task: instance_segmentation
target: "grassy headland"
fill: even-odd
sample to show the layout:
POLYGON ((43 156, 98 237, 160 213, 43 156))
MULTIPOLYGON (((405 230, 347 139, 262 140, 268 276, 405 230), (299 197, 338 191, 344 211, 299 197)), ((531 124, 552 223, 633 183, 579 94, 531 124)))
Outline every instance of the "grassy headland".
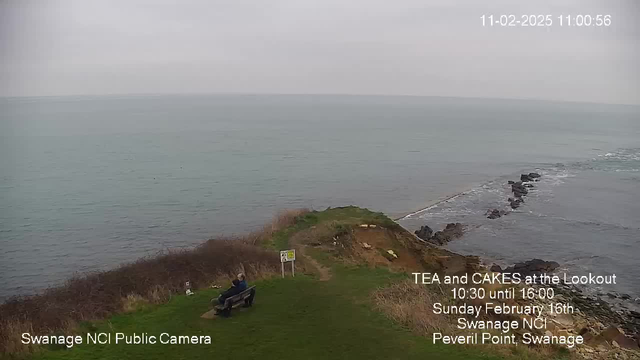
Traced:
MULTIPOLYGON (((448 326, 446 318, 418 317, 410 312, 426 308, 420 302, 407 306, 403 301, 415 301, 412 286, 402 287, 411 271, 435 271, 453 274, 469 271, 477 266, 477 258, 458 255, 424 244, 383 214, 355 207, 345 207, 311 212, 284 213, 262 231, 235 241, 210 241, 195 249, 144 260, 107 272, 70 280, 65 286, 50 290, 39 296, 15 300, 0 307, 1 324, 0 345, 6 356, 40 359, 155 359, 166 358, 207 359, 225 357, 244 359, 428 359, 464 359, 537 358, 539 354, 522 347, 490 354, 493 348, 445 345, 434 345, 424 336, 426 331, 448 326), (209 335, 213 342, 209 345, 114 345, 78 345, 68 349, 63 346, 44 346, 28 347, 20 343, 21 332, 41 335, 52 333, 83 334, 97 332, 134 334, 209 335), (234 312, 231 318, 204 319, 199 316, 210 308, 209 301, 221 291, 210 287, 214 282, 226 287, 227 279, 243 267, 250 282, 258 288, 254 307, 234 312), (297 277, 280 279, 277 250, 292 247, 298 250, 297 277), (190 279, 197 293, 193 296, 184 296, 183 283, 190 279), (392 250, 399 257, 390 260, 387 250, 392 250)), ((425 305, 444 294, 427 293, 424 298, 425 305)))

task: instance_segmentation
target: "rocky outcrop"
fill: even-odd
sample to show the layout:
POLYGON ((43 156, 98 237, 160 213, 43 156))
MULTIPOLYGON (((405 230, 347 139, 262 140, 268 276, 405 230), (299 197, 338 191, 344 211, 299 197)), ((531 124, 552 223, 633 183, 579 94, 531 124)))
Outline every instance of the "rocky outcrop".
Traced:
POLYGON ((523 202, 524 204, 524 199, 520 198, 512 199, 514 198, 509 198, 508 201, 512 209, 517 209, 523 202))
POLYGON ((550 301, 560 303, 568 303, 580 310, 570 314, 549 314, 549 324, 556 335, 563 330, 572 333, 582 335, 585 343, 576 349, 578 354, 587 359, 640 359, 640 347, 638 343, 640 334, 640 320, 636 319, 628 311, 616 310, 607 303, 597 296, 586 294, 573 285, 559 284, 553 286, 556 295, 550 301), (573 321, 562 321, 561 317, 568 317, 573 321))
POLYGON ((463 225, 460 223, 450 223, 446 225, 444 230, 433 233, 433 230, 428 226, 422 226, 419 230, 415 231, 415 235, 424 240, 439 245, 443 245, 453 240, 462 236, 464 232, 463 225))
POLYGON ((517 263, 503 270, 503 272, 508 273, 518 273, 523 276, 538 275, 552 272, 559 267, 559 263, 552 261, 546 261, 539 259, 535 259, 524 262, 517 263))
MULTIPOLYGON (((557 284, 534 284, 526 285, 537 289, 544 288, 554 288, 554 297, 537 297, 524 301, 528 305, 546 306, 571 305, 575 311, 546 312, 544 316, 547 321, 544 329, 539 332, 549 336, 560 336, 579 335, 583 337, 584 343, 569 350, 575 355, 575 359, 599 359, 640 360, 640 318, 636 318, 634 311, 629 308, 624 307, 616 309, 599 296, 607 296, 611 297, 610 293, 603 293, 596 296, 592 293, 586 293, 574 285, 561 283, 557 284)), ((535 259, 504 269, 493 263, 487 270, 494 272, 517 272, 530 274, 534 271, 550 272, 557 267, 557 263, 535 259)), ((611 293, 621 300, 621 295, 611 293)), ((516 336, 521 333, 515 330, 516 336)))
POLYGON ((499 265, 495 264, 493 264, 490 268, 489 270, 492 272, 501 272, 503 271, 501 267, 499 265))
POLYGON ((509 201, 511 208, 514 209, 518 208, 523 202, 522 198, 528 194, 530 189, 534 188, 534 185, 529 183, 534 181, 538 181, 541 176, 539 173, 532 172, 528 174, 521 174, 520 181, 508 181, 508 185, 509 184, 516 200, 510 198, 509 201))
POLYGON ((528 194, 528 188, 523 185, 522 180, 511 185, 512 187, 512 191, 514 194, 515 198, 520 198, 528 194))
POLYGON ((463 227, 461 223, 448 223, 443 231, 438 231, 432 236, 431 241, 432 241, 440 245, 443 245, 453 240, 462 237, 464 232, 463 227))
POLYGON ((528 174, 521 174, 520 181, 523 182, 528 182, 537 181, 535 180, 541 177, 541 175, 540 174, 533 172, 532 172, 528 174))
MULTIPOLYGON (((520 181, 509 180, 508 183, 511 187, 511 190, 514 196, 509 198, 508 199, 509 206, 514 210, 519 208, 525 202, 523 197, 529 194, 530 189, 534 188, 534 185, 529 182, 538 181, 541 175, 534 172, 526 174, 521 174, 520 181)), ((507 212, 497 209, 489 209, 485 215, 490 219, 497 219, 507 214, 507 212)))
POLYGON ((420 227, 420 229, 415 231, 415 235, 422 239, 427 241, 431 238, 433 234, 433 231, 429 226, 425 225, 420 227))
POLYGON ((486 214, 488 219, 496 219, 501 217, 504 215, 506 215, 506 212, 501 210, 495 209, 491 209, 493 210, 488 210, 486 214))
POLYGON ((615 326, 610 326, 595 337, 589 337, 587 344, 601 345, 604 343, 609 343, 615 347, 619 347, 632 350, 639 350, 638 343, 634 339, 627 337, 622 330, 615 326))

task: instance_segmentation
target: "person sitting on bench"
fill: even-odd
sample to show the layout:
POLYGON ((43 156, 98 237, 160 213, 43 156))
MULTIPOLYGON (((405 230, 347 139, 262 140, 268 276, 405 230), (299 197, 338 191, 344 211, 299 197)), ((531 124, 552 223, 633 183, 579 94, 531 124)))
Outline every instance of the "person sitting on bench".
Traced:
MULTIPOLYGON (((237 278, 232 281, 232 286, 228 289, 219 295, 218 300, 219 304, 224 305, 226 299, 242 292, 243 290, 240 289, 240 282, 237 278)), ((245 285, 246 287, 246 282, 245 285)))
POLYGON ((238 288, 239 286, 240 291, 242 291, 246 290, 248 286, 246 281, 245 276, 243 273, 239 273, 237 276, 237 278, 240 282, 238 288))

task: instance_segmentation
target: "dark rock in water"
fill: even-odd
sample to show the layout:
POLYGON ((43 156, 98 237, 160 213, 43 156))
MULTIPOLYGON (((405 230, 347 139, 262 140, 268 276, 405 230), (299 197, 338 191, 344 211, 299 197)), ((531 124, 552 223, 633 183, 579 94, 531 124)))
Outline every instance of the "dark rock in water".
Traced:
POLYGON ((525 188, 524 191, 521 189, 514 189, 513 192, 515 197, 520 198, 528 194, 528 190, 527 192, 525 188))
POLYGON ((499 218, 504 215, 506 215, 506 212, 497 209, 487 210, 487 218, 491 219, 495 219, 499 218))
POLYGON ((443 245, 452 240, 441 231, 437 231, 434 235, 430 240, 432 242, 438 245, 443 245))
POLYGON ((422 239, 427 241, 431 238, 433 234, 433 231, 429 226, 425 225, 420 227, 420 229, 415 231, 415 235, 422 239))
POLYGON ((532 172, 528 174, 521 174, 520 180, 523 182, 529 182, 534 181, 542 176, 538 173, 532 172))
POLYGON ((449 231, 454 232, 460 236, 462 236, 463 232, 463 227, 461 223, 448 223, 445 228, 445 231, 449 231))
POLYGON ((521 174, 520 181, 525 182, 534 181, 534 178, 529 177, 529 175, 527 174, 521 174))
POLYGON ((415 231, 415 235, 424 240, 434 243, 438 245, 443 245, 448 242, 460 237, 463 236, 464 231, 463 227, 461 223, 448 223, 443 231, 438 231, 434 233, 430 227, 426 225, 422 226, 419 230, 415 231))
POLYGON ((502 269, 499 265, 496 264, 494 264, 490 267, 490 271, 495 272, 500 272, 504 271, 502 269))
POLYGON ((554 271, 560 265, 556 262, 552 261, 546 261, 539 259, 534 259, 525 262, 517 263, 514 266, 506 268, 503 272, 512 273, 520 273, 522 276, 539 275, 543 273, 548 273, 554 271))
POLYGON ((528 190, 527 189, 522 183, 523 182, 517 182, 512 185, 512 193, 513 191, 515 197, 521 197, 528 194, 528 190))
POLYGON ((532 184, 525 184, 523 185, 527 188, 534 188, 534 185, 532 184))
POLYGON ((508 184, 511 185, 515 184, 515 182, 511 180, 510 181, 509 179, 508 184))
POLYGON ((508 200, 512 209, 516 209, 524 202, 522 198, 512 199, 514 198, 509 198, 508 200))
POLYGON ((430 241, 435 243, 439 245, 444 245, 444 244, 462 236, 464 232, 463 227, 461 223, 450 223, 446 225, 445 230, 435 232, 435 234, 431 237, 430 241))

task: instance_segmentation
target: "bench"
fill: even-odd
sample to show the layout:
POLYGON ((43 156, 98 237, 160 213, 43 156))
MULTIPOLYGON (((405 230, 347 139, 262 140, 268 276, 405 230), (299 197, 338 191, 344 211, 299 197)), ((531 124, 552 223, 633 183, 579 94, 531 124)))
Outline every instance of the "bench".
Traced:
POLYGON ((241 305, 242 303, 244 307, 251 307, 255 296, 255 286, 252 286, 238 294, 230 297, 226 299, 224 304, 219 304, 217 298, 210 300, 215 304, 214 307, 216 313, 226 317, 230 316, 232 309, 241 305))

